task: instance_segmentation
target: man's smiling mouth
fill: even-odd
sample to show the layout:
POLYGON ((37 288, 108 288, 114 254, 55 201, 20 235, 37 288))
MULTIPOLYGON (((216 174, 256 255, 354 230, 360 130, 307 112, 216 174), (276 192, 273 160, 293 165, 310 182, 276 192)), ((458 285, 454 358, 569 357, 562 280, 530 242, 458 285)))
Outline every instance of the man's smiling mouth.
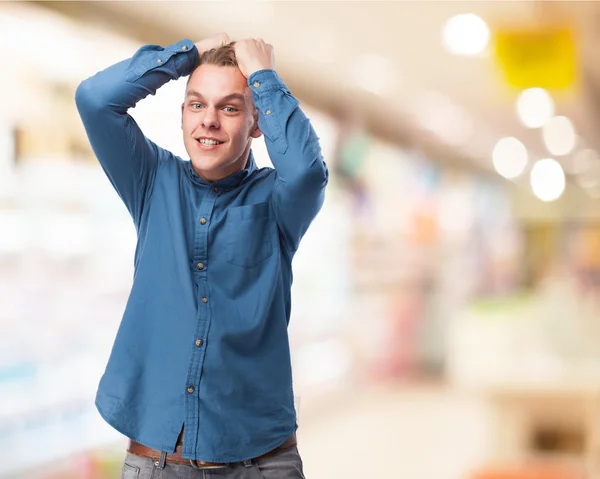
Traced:
POLYGON ((222 144, 223 142, 213 139, 204 138, 200 138, 196 140, 202 145, 207 146, 214 146, 222 144))

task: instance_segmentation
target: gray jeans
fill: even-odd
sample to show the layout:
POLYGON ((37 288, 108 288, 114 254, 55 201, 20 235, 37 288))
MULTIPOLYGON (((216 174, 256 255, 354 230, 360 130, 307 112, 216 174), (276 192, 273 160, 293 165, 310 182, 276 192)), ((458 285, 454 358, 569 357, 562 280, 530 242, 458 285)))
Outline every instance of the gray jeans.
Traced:
POLYGON ((150 459, 127 453, 122 471, 121 479, 305 479, 303 472, 303 465, 297 447, 292 447, 272 457, 266 459, 254 460, 247 464, 241 463, 235 463, 224 468, 214 469, 195 469, 191 465, 165 464, 164 469, 160 469, 156 463, 150 459))

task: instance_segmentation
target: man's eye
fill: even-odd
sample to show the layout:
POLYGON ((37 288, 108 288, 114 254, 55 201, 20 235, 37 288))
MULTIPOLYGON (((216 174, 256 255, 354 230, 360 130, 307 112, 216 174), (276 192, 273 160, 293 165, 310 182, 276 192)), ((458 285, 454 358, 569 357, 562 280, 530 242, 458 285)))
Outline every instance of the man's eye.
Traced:
POLYGON ((236 108, 232 107, 225 107, 224 110, 228 113, 234 113, 238 111, 236 108))
POLYGON ((202 104, 198 103, 192 103, 191 105, 192 109, 198 109, 202 107, 202 104))

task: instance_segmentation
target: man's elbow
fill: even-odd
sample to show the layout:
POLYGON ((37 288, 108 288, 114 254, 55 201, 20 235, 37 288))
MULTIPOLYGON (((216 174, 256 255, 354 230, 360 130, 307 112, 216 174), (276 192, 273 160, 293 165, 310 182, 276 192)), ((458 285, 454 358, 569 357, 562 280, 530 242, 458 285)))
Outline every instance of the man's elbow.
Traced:
POLYGON ((322 195, 328 182, 328 171, 326 166, 323 161, 313 163, 309 166, 304 168, 299 172, 293 178, 286 181, 282 181, 282 186, 287 190, 290 197, 316 198, 322 195))
POLYGON ((75 104, 81 116, 86 112, 97 112, 107 107, 107 104, 103 99, 99 89, 94 84, 91 77, 82 81, 78 86, 75 93, 75 104))
POLYGON ((83 80, 78 86, 75 93, 75 103, 80 113, 85 110, 89 109, 93 104, 94 101, 92 88, 90 86, 88 80, 83 80))
POLYGON ((317 189, 323 189, 327 185, 329 172, 327 166, 319 152, 305 170, 302 176, 302 183, 308 184, 317 189))

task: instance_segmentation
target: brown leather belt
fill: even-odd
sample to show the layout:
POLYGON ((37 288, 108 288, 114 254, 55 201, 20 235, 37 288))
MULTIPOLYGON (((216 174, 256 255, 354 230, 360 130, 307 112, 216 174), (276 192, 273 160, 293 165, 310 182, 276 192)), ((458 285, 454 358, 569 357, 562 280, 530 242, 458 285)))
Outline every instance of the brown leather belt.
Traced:
MULTIPOLYGON (((183 445, 178 444, 174 453, 168 453, 166 457, 166 463, 185 465, 194 465, 200 468, 217 468, 226 467, 229 463, 217 463, 198 460, 195 461, 182 458, 183 445)), ((160 451, 149 448, 137 442, 130 440, 128 450, 129 453, 156 461, 160 461, 160 451)), ((285 450, 297 445, 296 435, 294 432, 284 443, 272 450, 251 460, 256 460, 265 459, 276 455, 285 450)))

